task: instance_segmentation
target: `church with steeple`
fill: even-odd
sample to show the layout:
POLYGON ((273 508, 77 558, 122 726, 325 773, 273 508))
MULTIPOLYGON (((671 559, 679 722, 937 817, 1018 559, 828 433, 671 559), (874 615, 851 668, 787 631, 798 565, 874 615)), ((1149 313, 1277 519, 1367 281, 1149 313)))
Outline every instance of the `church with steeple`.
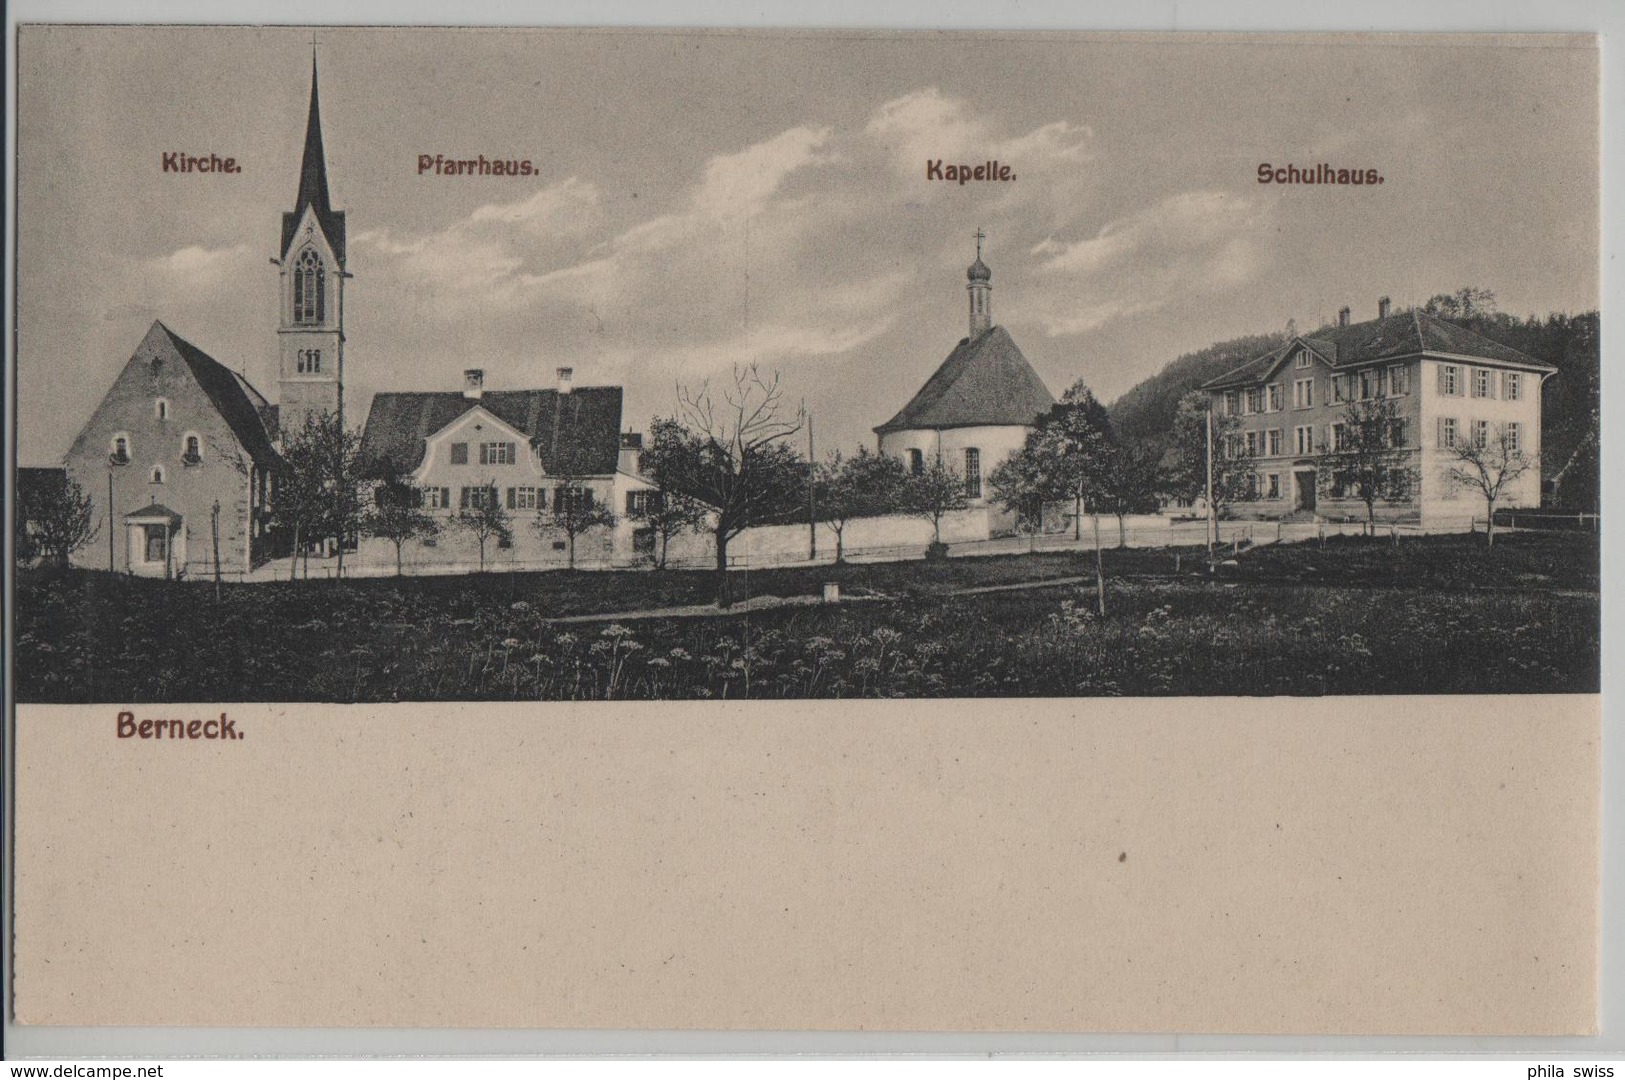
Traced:
POLYGON ((964 478, 967 499, 972 506, 988 505, 990 494, 985 478, 1012 453, 1020 449, 1039 418, 1055 404, 1055 399, 1005 328, 994 322, 992 311, 992 271, 983 260, 984 233, 977 230, 975 259, 966 272, 969 315, 968 331, 905 406, 887 422, 875 428, 881 452, 902 459, 911 472, 920 473, 932 462, 939 462, 964 478))
POLYGON ((280 269, 279 348, 279 420, 284 432, 298 431, 308 418, 328 414, 344 417, 343 379, 345 250, 345 214, 331 207, 320 121, 318 76, 313 54, 309 108, 295 209, 282 215, 281 240, 276 261, 280 269))
POLYGON ((345 214, 332 208, 322 141, 316 60, 313 53, 308 115, 294 209, 282 214, 279 246, 280 298, 277 339, 279 401, 273 405, 243 374, 241 363, 227 365, 205 353, 160 320, 153 322, 63 459, 66 472, 92 500, 93 519, 101 524, 97 539, 73 555, 76 565, 141 575, 173 578, 245 573, 279 553, 273 513, 281 443, 313 416, 344 414, 344 350, 345 214))

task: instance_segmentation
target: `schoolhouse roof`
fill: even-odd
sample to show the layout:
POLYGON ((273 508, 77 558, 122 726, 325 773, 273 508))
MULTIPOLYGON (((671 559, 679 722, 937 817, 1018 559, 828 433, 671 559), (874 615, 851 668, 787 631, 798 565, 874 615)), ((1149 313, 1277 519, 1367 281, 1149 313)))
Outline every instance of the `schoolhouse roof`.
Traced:
POLYGON ((962 339, 912 399, 891 419, 873 430, 880 433, 904 430, 982 426, 1031 425, 1055 404, 1055 399, 1004 327, 995 325, 975 336, 962 339))
POLYGON ((1545 371, 1557 370, 1511 347, 1506 346, 1438 317, 1414 310, 1343 327, 1326 327, 1308 336, 1293 338, 1281 346, 1237 368, 1203 384, 1202 389, 1217 390, 1258 385, 1271 377, 1277 366, 1301 346, 1321 357, 1334 370, 1427 353, 1476 358, 1545 371))
POLYGON ((538 452, 544 469, 553 475, 565 470, 593 476, 614 474, 619 460, 622 388, 617 386, 582 386, 561 394, 557 389, 505 391, 490 390, 473 399, 460 391, 384 392, 373 396, 363 433, 362 453, 404 474, 414 471, 423 460, 427 439, 475 408, 482 408, 525 435, 538 452))

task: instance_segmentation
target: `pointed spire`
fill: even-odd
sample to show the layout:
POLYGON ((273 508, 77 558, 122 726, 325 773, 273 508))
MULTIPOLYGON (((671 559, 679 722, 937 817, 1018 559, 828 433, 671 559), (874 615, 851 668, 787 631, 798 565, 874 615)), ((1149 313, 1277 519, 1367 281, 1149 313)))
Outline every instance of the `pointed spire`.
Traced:
POLYGON ((312 75, 307 128, 295 214, 301 214, 307 206, 314 206, 323 217, 331 211, 320 122, 318 78, 315 49, 313 45, 312 52, 312 75))
POLYGON ((320 115, 319 88, 316 56, 313 46, 311 84, 306 134, 300 173, 299 188, 294 212, 284 214, 280 255, 287 259, 299 224, 308 208, 313 209, 320 227, 332 248, 341 270, 345 262, 345 214, 332 209, 327 176, 320 115))

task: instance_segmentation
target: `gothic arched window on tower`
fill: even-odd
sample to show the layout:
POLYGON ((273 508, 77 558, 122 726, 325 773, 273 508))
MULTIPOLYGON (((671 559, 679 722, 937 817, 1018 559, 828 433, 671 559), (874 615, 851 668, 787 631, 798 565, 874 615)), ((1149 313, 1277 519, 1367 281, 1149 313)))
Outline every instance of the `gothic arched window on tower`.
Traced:
POLYGON ((325 320, 325 269, 320 259, 314 251, 307 248, 300 256, 294 272, 294 322, 299 323, 317 323, 325 320))

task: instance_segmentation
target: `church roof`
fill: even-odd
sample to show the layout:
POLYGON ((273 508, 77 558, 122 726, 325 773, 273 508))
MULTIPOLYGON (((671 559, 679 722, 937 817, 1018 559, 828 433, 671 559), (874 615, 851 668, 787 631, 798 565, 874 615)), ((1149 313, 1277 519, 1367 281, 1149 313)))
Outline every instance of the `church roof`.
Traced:
POLYGON ((400 473, 410 473, 422 462, 426 439, 474 408, 481 407, 524 434, 539 452, 544 469, 554 476, 565 470, 596 476, 614 474, 619 460, 622 388, 617 386, 585 387, 562 394, 555 390, 485 391, 480 398, 468 398, 460 391, 428 392, 387 392, 374 394, 363 433, 362 454, 386 462, 400 473))
POLYGON ((281 254, 285 256, 306 208, 312 207, 340 265, 345 263, 345 214, 332 210, 325 167, 325 158, 321 131, 316 61, 312 57, 312 78, 307 129, 300 174, 300 184, 294 212, 283 214, 281 254))
POLYGON ((178 336, 160 321, 155 321, 142 345, 158 350, 168 351, 187 365, 193 376, 240 444, 256 464, 271 465, 280 461, 262 419, 262 409, 266 408, 266 400, 244 377, 221 364, 195 346, 178 336))
POLYGON ((1222 389, 1259 384, 1270 377, 1278 366, 1300 343, 1324 359, 1334 369, 1427 353, 1444 354, 1489 360, 1548 371, 1556 369, 1510 347, 1491 340, 1455 324, 1420 311, 1409 311, 1344 327, 1325 327, 1312 335, 1294 339, 1276 349, 1204 384, 1203 389, 1222 389))
POLYGON ((881 433, 900 430, 978 426, 1031 425, 1055 404, 1054 398, 1003 326, 994 326, 971 338, 962 339, 932 376, 900 412, 874 431, 881 433))

